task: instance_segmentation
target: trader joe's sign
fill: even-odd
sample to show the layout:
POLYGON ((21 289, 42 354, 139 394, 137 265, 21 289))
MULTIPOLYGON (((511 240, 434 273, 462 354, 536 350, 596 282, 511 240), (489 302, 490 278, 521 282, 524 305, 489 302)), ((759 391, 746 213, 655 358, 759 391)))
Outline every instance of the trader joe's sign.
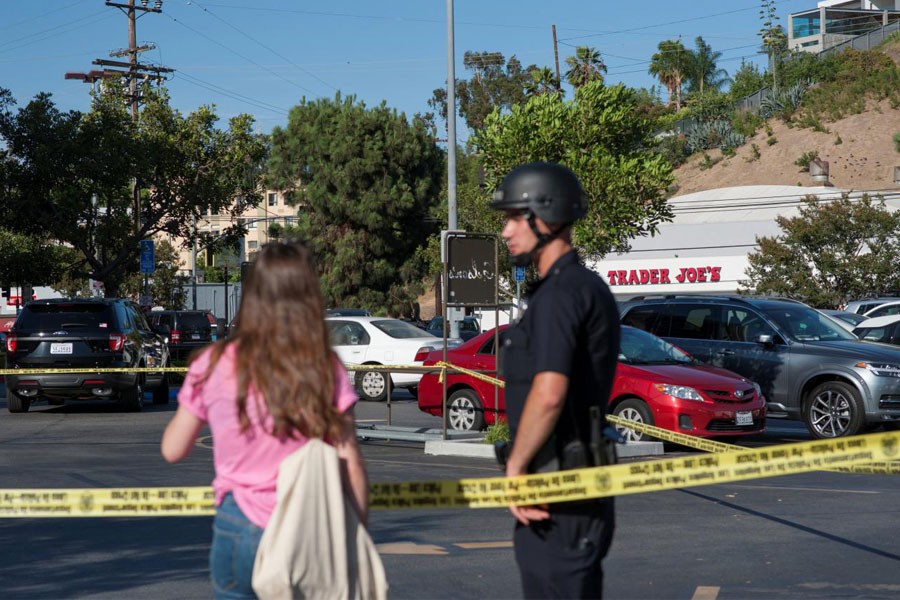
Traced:
POLYGON ((698 266, 694 267, 682 267, 676 270, 665 268, 631 269, 625 270, 608 270, 607 279, 610 286, 642 285, 670 284, 672 283, 687 284, 716 282, 720 281, 721 266, 698 266))

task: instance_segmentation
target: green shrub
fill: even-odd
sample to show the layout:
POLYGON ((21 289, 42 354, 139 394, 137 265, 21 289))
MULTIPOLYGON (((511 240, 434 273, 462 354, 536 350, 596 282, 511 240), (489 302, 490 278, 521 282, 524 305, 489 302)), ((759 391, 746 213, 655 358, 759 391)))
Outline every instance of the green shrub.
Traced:
POLYGON ((699 165, 700 170, 706 170, 712 167, 723 159, 720 157, 714 159, 704 152, 703 155, 703 161, 700 162, 699 165))
POLYGON ((837 133, 836 138, 834 141, 834 145, 840 145, 844 142, 843 141, 840 135, 838 134, 837 133))
POLYGON ((777 138, 773 136, 769 136, 766 141, 767 145, 771 146, 777 143, 777 138))
POLYGON ((501 441, 510 442, 510 431, 508 423, 503 419, 501 419, 487 427, 484 442, 492 445, 496 442, 501 441))
POLYGON ((681 135, 666 135, 657 138, 657 142, 656 151, 666 159, 670 163, 672 167, 677 167, 684 163, 690 154, 685 136, 681 135))
POLYGON ((836 121, 850 114, 858 114, 865 111, 869 100, 879 101, 887 99, 892 107, 900 107, 900 68, 886 55, 878 51, 860 51, 850 49, 835 55, 835 77, 808 91, 803 100, 803 111, 811 120, 836 121))
POLYGON ((746 138, 754 135, 760 127, 764 125, 764 121, 759 115, 752 111, 741 111, 735 113, 731 118, 731 122, 734 130, 739 134, 746 138))
POLYGON ((897 152, 900 152, 900 132, 898 132, 894 134, 893 139, 897 152))
POLYGON ((806 152, 797 159, 794 164, 800 167, 804 171, 808 171, 810 163, 814 160, 818 158, 818 152, 815 150, 806 152))
POLYGON ((748 160, 748 162, 756 161, 760 159, 761 155, 760 150, 757 144, 753 143, 751 145, 751 156, 748 160))

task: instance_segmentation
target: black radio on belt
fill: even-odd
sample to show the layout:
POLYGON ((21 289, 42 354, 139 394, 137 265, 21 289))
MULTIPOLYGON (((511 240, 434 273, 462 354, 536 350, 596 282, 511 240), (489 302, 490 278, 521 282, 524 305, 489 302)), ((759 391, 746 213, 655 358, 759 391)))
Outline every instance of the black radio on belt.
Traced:
MULTIPOLYGON (((589 408, 591 441, 587 446, 578 438, 568 442, 557 453, 555 437, 551 437, 541 448, 529 464, 529 473, 539 473, 617 464, 616 444, 625 442, 624 438, 614 427, 608 426, 601 431, 600 407, 593 406, 589 408)), ((503 441, 494 443, 495 455, 500 465, 505 468, 511 449, 511 443, 503 441)))

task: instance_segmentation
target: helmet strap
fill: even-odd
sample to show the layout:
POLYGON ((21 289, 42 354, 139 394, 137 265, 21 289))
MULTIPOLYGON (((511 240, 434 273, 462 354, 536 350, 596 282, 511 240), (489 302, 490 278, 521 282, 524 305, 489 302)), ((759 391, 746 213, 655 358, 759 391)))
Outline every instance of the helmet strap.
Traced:
POLYGON ((548 233, 544 233, 539 230, 536 223, 536 217, 532 211, 528 209, 526 218, 531 230, 538 240, 535 245, 530 251, 520 254, 511 256, 511 261, 517 266, 526 266, 536 258, 540 250, 548 243, 559 236, 562 231, 566 229, 567 224, 563 224, 552 230, 548 233))

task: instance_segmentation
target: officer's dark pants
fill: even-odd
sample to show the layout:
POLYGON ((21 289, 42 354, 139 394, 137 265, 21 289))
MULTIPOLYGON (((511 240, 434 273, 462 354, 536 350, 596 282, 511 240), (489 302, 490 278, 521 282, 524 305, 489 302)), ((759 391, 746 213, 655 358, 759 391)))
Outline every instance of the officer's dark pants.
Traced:
POLYGON ((528 599, 555 598, 601 598, 603 581, 601 562, 610 547, 614 526, 614 502, 612 498, 605 500, 551 505, 551 516, 549 520, 525 526, 517 523, 514 534, 515 553, 521 576, 524 596, 528 599))

